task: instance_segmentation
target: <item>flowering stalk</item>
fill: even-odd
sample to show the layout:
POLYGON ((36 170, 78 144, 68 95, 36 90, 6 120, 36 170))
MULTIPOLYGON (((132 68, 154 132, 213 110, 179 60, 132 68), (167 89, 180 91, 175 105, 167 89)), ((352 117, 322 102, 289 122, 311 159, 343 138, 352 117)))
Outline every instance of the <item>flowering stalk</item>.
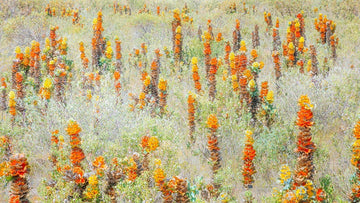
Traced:
POLYGON ((173 19, 172 24, 172 33, 173 49, 173 53, 177 53, 175 51, 176 47, 175 44, 176 46, 175 39, 176 41, 176 36, 177 32, 176 34, 177 27, 181 26, 180 10, 179 9, 175 9, 173 12, 174 21, 173 19))
POLYGON ((240 42, 242 39, 240 31, 240 22, 237 18, 236 20, 236 24, 235 29, 233 32, 233 51, 235 52, 239 50, 240 48, 240 42))
POLYGON ((40 43, 35 41, 34 40, 31 44, 30 61, 30 75, 34 78, 35 86, 35 90, 38 90, 40 86, 40 79, 41 75, 40 70, 41 67, 40 62, 40 51, 41 53, 40 47, 40 43))
POLYGON ((85 188, 88 183, 86 179, 83 175, 84 175, 84 170, 82 166, 81 167, 81 162, 85 159, 85 155, 82 149, 81 148, 81 139, 79 135, 81 131, 80 127, 76 121, 70 120, 66 129, 66 131, 70 137, 70 144, 71 148, 70 159, 71 162, 73 167, 72 171, 68 172, 72 174, 71 179, 72 180, 76 183, 74 191, 76 192, 82 197, 85 188))
POLYGON ((212 164, 212 184, 216 190, 220 188, 220 184, 215 182, 214 178, 221 166, 220 160, 221 161, 220 153, 220 149, 218 145, 218 138, 216 134, 218 127, 219 127, 218 122, 216 115, 212 114, 210 114, 207 120, 207 127, 209 128, 210 132, 207 137, 208 139, 208 148, 210 152, 210 157, 212 164))
POLYGON ((189 92, 188 101, 188 116, 189 132, 190 142, 193 143, 195 142, 194 134, 195 130, 195 102, 196 104, 195 95, 193 93, 189 92))
POLYGON ((102 23, 103 22, 102 17, 102 13, 100 10, 98 13, 97 19, 96 17, 93 21, 93 29, 92 48, 92 62, 93 68, 99 68, 100 64, 100 59, 105 49, 105 41, 102 35, 103 30, 102 23))
POLYGON ((272 21, 271 14, 270 12, 266 13, 268 12, 264 12, 264 19, 267 25, 266 32, 268 32, 273 26, 272 21))
POLYGON ((7 84, 4 77, 2 77, 0 81, 1 82, 0 87, 0 109, 1 111, 5 111, 7 109, 7 105, 6 102, 7 100, 6 96, 7 98, 6 92, 7 84))
POLYGON ((229 41, 227 41, 225 45, 225 55, 224 57, 225 63, 230 69, 229 55, 230 57, 231 47, 229 41))
POLYGON ((253 147, 254 140, 252 137, 252 131, 248 130, 247 130, 245 134, 246 138, 245 142, 245 146, 243 152, 243 158, 244 164, 242 168, 243 169, 242 172, 244 180, 243 181, 244 187, 248 189, 251 188, 254 181, 253 174, 257 173, 256 172, 255 167, 253 161, 256 155, 256 152, 253 147))
POLYGON ((66 75, 67 75, 66 71, 60 68, 58 68, 55 74, 54 82, 55 90, 55 96, 57 101, 60 102, 65 103, 65 91, 66 75))
POLYGON ((112 163, 106 173, 106 179, 105 194, 109 195, 112 203, 116 203, 116 192, 115 188, 119 181, 125 178, 122 170, 119 165, 118 161, 115 157, 112 161, 112 163))
POLYGON ((91 201, 92 200, 97 200, 97 199, 100 195, 98 179, 96 175, 91 175, 88 179, 89 184, 88 185, 86 188, 85 192, 84 190, 84 195, 86 199, 91 201))
POLYGON ((85 50, 83 42, 80 42, 79 44, 80 56, 82 63, 84 69, 86 70, 88 67, 89 60, 86 56, 85 54, 85 50))
POLYGON ((281 42, 279 32, 279 20, 277 17, 276 22, 275 28, 273 28, 273 51, 275 51, 279 50, 280 46, 281 46, 281 42))
POLYGON ((180 63, 178 62, 182 61, 182 51, 183 37, 181 31, 181 26, 178 26, 176 29, 175 35, 174 48, 174 59, 176 63, 180 63))
POLYGON ((311 76, 313 76, 313 77, 317 75, 318 75, 318 63, 316 50, 314 45, 310 45, 311 57, 311 76))
POLYGON ((254 32, 252 32, 252 45, 253 49, 254 49, 260 46, 259 30, 259 27, 256 23, 254 30, 254 32))
POLYGON ((9 202, 30 202, 27 198, 27 194, 29 193, 30 189, 29 184, 27 180, 27 175, 30 171, 30 168, 26 158, 23 154, 15 154, 10 157, 10 175, 12 180, 11 185, 10 198, 9 202))
POLYGON ((116 93, 119 98, 120 95, 121 86, 120 79, 120 73, 119 71, 115 71, 113 75, 114 79, 114 85, 116 93))
POLYGON ((179 177, 174 177, 176 185, 176 193, 177 193, 176 197, 175 202, 189 203, 190 201, 190 200, 187 194, 188 190, 187 182, 186 180, 179 177))
POLYGON ((336 49, 338 45, 338 37, 337 39, 336 34, 333 34, 330 38, 331 53, 331 57, 335 62, 337 57, 336 50, 336 49))
POLYGON ((255 80, 253 78, 251 81, 250 79, 248 86, 251 99, 250 104, 251 121, 252 125, 256 125, 255 124, 257 120, 256 116, 257 112, 257 109, 259 101, 258 99, 259 94, 257 85, 255 80))
POLYGON ((209 32, 205 31, 204 34, 204 47, 205 63, 206 77, 208 80, 209 76, 209 72, 211 65, 211 55, 212 51, 211 50, 211 46, 210 42, 211 40, 211 36, 209 32))
POLYGON ((299 132, 296 151, 298 154, 298 162, 294 177, 294 186, 301 186, 305 185, 306 181, 309 180, 313 181, 313 175, 315 171, 315 168, 313 164, 313 154, 316 148, 315 144, 312 141, 312 136, 310 131, 313 124, 312 119, 313 115, 311 110, 313 106, 310 102, 310 100, 306 95, 302 95, 299 100, 298 106, 299 104, 300 108, 298 112, 298 116, 296 124, 299 126, 299 132))
POLYGON ((192 65, 192 69, 193 75, 194 85, 197 92, 197 93, 201 92, 201 88, 200 77, 198 71, 198 67, 197 63, 198 61, 196 57, 193 57, 191 61, 192 65))
POLYGON ((79 24, 80 19, 79 15, 79 11, 80 10, 76 9, 73 14, 73 17, 72 21, 74 25, 79 24))
POLYGON ((151 65, 151 87, 150 85, 151 94, 153 98, 155 100, 156 106, 159 102, 158 88, 159 80, 159 72, 160 74, 159 64, 156 59, 154 59, 151 65))
POLYGON ((159 100, 160 113, 162 116, 165 112, 166 107, 167 105, 167 101, 166 99, 168 94, 167 93, 167 81, 163 79, 160 79, 158 87, 159 91, 160 89, 159 100))
POLYGON ((360 201, 360 182, 359 184, 360 176, 360 121, 358 121, 355 126, 353 132, 353 134, 356 139, 356 140, 353 144, 352 151, 353 153, 351 161, 352 165, 356 167, 355 180, 352 186, 352 192, 350 196, 351 203, 352 202, 356 202, 360 201))
POLYGON ((16 106, 15 93, 14 91, 10 91, 8 96, 9 98, 8 108, 9 106, 9 112, 12 117, 12 122, 14 122, 17 111, 16 113, 16 106))
POLYGON ((273 51, 272 55, 273 59, 275 72, 275 76, 276 80, 280 80, 279 79, 281 76, 281 66, 280 62, 279 53, 278 51, 273 51))
POLYGON ((116 52, 116 56, 115 68, 120 74, 122 71, 122 63, 121 58, 122 60, 121 47, 121 42, 118 37, 115 38, 116 52))
POLYGON ((216 58, 213 58, 211 61, 211 66, 209 72, 209 97, 212 102, 215 98, 216 92, 216 78, 215 76, 218 69, 218 62, 216 58))

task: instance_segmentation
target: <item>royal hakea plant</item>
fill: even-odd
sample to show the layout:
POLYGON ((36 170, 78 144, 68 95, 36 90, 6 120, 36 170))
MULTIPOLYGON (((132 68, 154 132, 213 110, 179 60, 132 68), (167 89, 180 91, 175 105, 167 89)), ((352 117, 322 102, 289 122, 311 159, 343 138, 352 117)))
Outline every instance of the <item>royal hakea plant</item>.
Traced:
POLYGON ((173 202, 173 198, 172 194, 175 192, 176 186, 174 183, 176 183, 172 180, 168 181, 166 179, 166 175, 164 171, 161 167, 161 162, 160 160, 156 160, 155 167, 156 167, 153 173, 153 177, 156 185, 159 191, 161 191, 163 200, 164 203, 171 203, 173 202))
POLYGON ((192 70, 193 74, 192 76, 194 81, 194 85, 197 93, 200 93, 202 91, 202 87, 200 81, 200 76, 198 71, 198 67, 197 62, 198 64, 198 59, 195 57, 193 57, 191 61, 192 65, 192 70))
POLYGON ((313 107, 307 95, 302 95, 299 100, 298 104, 300 107, 300 109, 297 114, 298 114, 296 125, 299 127, 299 133, 297 137, 298 141, 297 142, 297 147, 296 151, 298 155, 298 162, 297 167, 295 171, 294 178, 294 185, 297 187, 304 186, 307 180, 313 181, 315 171, 315 167, 313 163, 313 155, 316 149, 315 145, 312 141, 311 128, 313 124, 313 114, 311 110, 313 107))
POLYGON ((116 203, 117 201, 117 197, 116 190, 115 188, 118 183, 125 178, 125 176, 121 167, 120 166, 117 158, 113 158, 111 163, 106 172, 106 180, 105 191, 103 192, 109 196, 112 203, 116 203))
POLYGON ((165 114, 166 110, 167 102, 168 89, 167 85, 167 81, 161 78, 159 82, 158 87, 160 93, 159 94, 159 101, 160 113, 161 115, 165 114))
POLYGON ((149 169, 149 159, 150 153, 156 150, 159 146, 159 141, 157 137, 153 136, 146 135, 141 138, 141 142, 140 146, 142 147, 143 156, 143 160, 141 164, 143 169, 145 171, 149 169))
MULTIPOLYGON (((7 85, 5 77, 2 77, 0 80, 0 111, 3 112, 7 109, 7 85)), ((1 118, 2 120, 2 117, 1 118)))
POLYGON ((10 157, 9 164, 9 172, 8 176, 11 181, 11 188, 9 202, 16 202, 27 203, 31 202, 27 199, 27 196, 30 190, 30 187, 28 182, 27 177, 30 171, 30 168, 26 158, 24 154, 15 154, 10 157))
POLYGON ((279 176, 278 182, 280 183, 280 189, 274 187, 273 194, 274 200, 277 202, 295 203, 302 202, 320 202, 318 203, 326 202, 326 194, 323 189, 317 188, 312 181, 306 179, 306 183, 302 186, 298 187, 294 186, 294 181, 292 175, 292 171, 288 165, 285 164, 281 166, 279 176))
POLYGON ((93 29, 92 48, 92 63, 93 69, 98 69, 100 65, 100 59, 102 56, 104 52, 106 43, 103 36, 102 37, 102 33, 104 29, 102 26, 102 21, 103 23, 102 16, 102 11, 99 11, 98 14, 97 19, 96 17, 93 21, 93 29))
POLYGON ((209 19, 208 18, 207 24, 208 30, 207 31, 210 35, 211 36, 210 41, 213 41, 214 39, 213 29, 211 24, 211 20, 209 19))
POLYGON ((281 42, 279 32, 279 20, 277 17, 276 22, 275 28, 273 28, 273 35, 272 33, 273 39, 273 51, 277 51, 279 50, 281 46, 281 42))
POLYGON ((188 106, 188 118, 189 132, 190 142, 193 143, 195 142, 195 136, 194 138, 195 128, 195 104, 196 106, 195 94, 194 94, 191 92, 189 92, 189 95, 187 100, 188 106))
POLYGON ((352 165, 356 167, 356 171, 353 177, 354 177, 352 183, 352 190, 350 195, 349 196, 350 201, 353 202, 359 202, 360 200, 360 121, 358 121, 355 125, 353 132, 354 137, 356 138, 355 142, 353 143, 352 150, 353 153, 351 161, 352 165))
POLYGON ((88 69, 89 59, 86 57, 85 52, 84 43, 82 42, 79 43, 80 56, 82 63, 84 71, 87 69, 88 69))
POLYGON ((252 32, 252 45, 253 49, 254 49, 260 46, 259 30, 259 26, 257 25, 255 25, 254 32, 252 32))
POLYGON ((16 114, 17 114, 16 106, 15 93, 14 91, 10 91, 8 97, 9 100, 8 103, 9 112, 11 116, 12 123, 14 123, 16 114))
POLYGON ((178 63, 182 61, 182 50, 183 38, 181 26, 178 26, 176 29, 175 33, 174 50, 174 60, 177 64, 178 63))
POLYGON ((216 115, 212 114, 211 113, 208 117, 207 122, 207 126, 210 132, 209 133, 207 137, 208 139, 207 145, 208 143, 208 149, 210 153, 210 159, 212 163, 212 185, 214 188, 213 194, 215 194, 216 196, 217 190, 221 187, 220 183, 216 183, 215 180, 215 176, 218 172, 221 167, 221 158, 219 144, 218 140, 218 136, 216 135, 218 127, 219 127, 218 122, 216 115))
POLYGON ((272 29, 273 26, 271 14, 270 12, 264 12, 264 19, 267 25, 266 32, 267 32, 272 29))
MULTIPOLYGON (((230 68, 230 63, 229 58, 231 52, 231 48, 230 43, 229 41, 226 41, 225 46, 225 53, 224 60, 226 65, 230 68)), ((229 73, 230 71, 230 70, 229 68, 229 73)))
POLYGON ((115 70, 121 73, 122 73, 122 61, 121 46, 121 42, 117 36, 115 39, 115 47, 116 45, 115 54, 115 59, 116 57, 115 66, 115 70))
POLYGON ((250 99, 249 110, 251 114, 251 124, 254 125, 255 125, 257 121, 257 116, 256 118, 257 112, 259 101, 259 92, 258 87, 255 80, 253 79, 251 79, 248 84, 248 91, 250 95, 250 99))
POLYGON ((29 71, 30 75, 34 80, 34 88, 36 92, 40 87, 41 72, 40 71, 41 66, 40 61, 40 51, 41 53, 40 47, 40 43, 35 41, 32 41, 31 45, 30 56, 30 69, 29 71))
POLYGON ((248 130, 245 133, 245 146, 243 152, 243 161, 244 161, 242 169, 243 179, 243 183, 245 188, 247 189, 252 188, 252 185, 254 181, 254 177, 253 176, 256 172, 255 167, 253 161, 256 155, 256 152, 253 147, 254 140, 252 137, 252 131, 248 130))
POLYGON ((155 58, 151 64, 151 73, 150 78, 151 76, 150 91, 151 95, 154 100, 157 106, 159 102, 159 96, 158 92, 159 92, 158 88, 159 80, 159 75, 160 71, 159 64, 155 58))
POLYGON ((175 47, 176 33, 177 35, 176 31, 179 26, 181 26, 180 10, 179 9, 175 9, 173 12, 173 16, 174 18, 172 22, 172 33, 173 49, 173 53, 175 53, 176 45, 175 47))
POLYGON ((210 41, 211 41, 211 36, 209 32, 207 31, 205 31, 203 37, 204 41, 203 46, 204 44, 204 50, 203 52, 205 56, 204 57, 205 64, 206 76, 207 80, 209 77, 209 73, 211 65, 211 53, 212 53, 210 41))
POLYGON ((216 94, 216 75, 218 68, 218 62, 216 58, 212 58, 214 59, 211 59, 211 65, 209 71, 208 84, 209 82, 209 97, 211 101, 214 101, 216 94))
POLYGON ((323 13, 319 13, 319 15, 317 19, 315 19, 314 24, 315 28, 320 34, 320 40, 322 44, 324 44, 328 43, 329 46, 330 44, 330 38, 333 34, 334 35, 336 28, 336 23, 331 20, 327 19, 327 16, 322 14, 323 13))
POLYGON ((281 73, 281 64, 280 60, 279 53, 278 51, 273 51, 272 55, 274 64, 275 75, 275 79, 278 80, 279 80, 282 74, 281 73))
POLYGON ((236 52, 240 49, 240 43, 242 39, 240 31, 240 22, 237 18, 236 20, 236 24, 235 29, 233 32, 233 52, 237 53, 236 52))
POLYGON ((312 77, 317 76, 319 71, 318 68, 318 63, 316 49, 314 45, 310 45, 311 59, 311 75, 312 77))
POLYGON ((74 192, 78 194, 80 196, 78 197, 83 197, 83 193, 88 183, 87 179, 84 176, 84 169, 81 163, 85 158, 85 155, 81 147, 81 139, 79 134, 82 130, 77 122, 73 120, 69 120, 66 130, 66 131, 70 137, 70 141, 71 151, 69 159, 72 164, 72 169, 65 171, 65 175, 69 178, 68 179, 75 182, 75 185, 74 192))

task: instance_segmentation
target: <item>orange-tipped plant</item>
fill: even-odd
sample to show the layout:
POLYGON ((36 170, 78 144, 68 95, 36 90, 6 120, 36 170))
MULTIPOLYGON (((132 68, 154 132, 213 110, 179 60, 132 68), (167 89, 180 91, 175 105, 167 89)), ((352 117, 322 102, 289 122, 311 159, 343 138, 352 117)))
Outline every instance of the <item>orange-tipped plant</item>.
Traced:
POLYGON ((350 201, 353 202, 359 202, 360 200, 360 186, 359 182, 360 178, 360 121, 358 121, 355 126, 353 132, 353 134, 356 139, 356 140, 353 144, 352 151, 353 153, 351 161, 352 165, 353 165, 356 167, 356 171, 354 177, 354 179, 352 187, 352 191, 350 197, 350 201))
POLYGON ((102 17, 102 13, 100 10, 98 13, 97 19, 96 17, 93 21, 93 29, 92 48, 92 64, 93 68, 99 68, 100 64, 100 59, 102 56, 104 52, 105 48, 105 41, 102 35, 103 30, 102 23, 103 22, 102 17))
POLYGON ((233 52, 237 52, 240 48, 240 42, 242 39, 240 31, 240 22, 237 18, 236 20, 236 24, 235 29, 233 32, 233 52))
POLYGON ((259 30, 259 26, 257 25, 255 25, 254 32, 252 32, 252 45, 253 49, 254 49, 260 46, 259 30))
POLYGON ((79 44, 80 56, 82 63, 84 69, 86 70, 88 67, 89 60, 86 56, 85 54, 85 50, 83 42, 80 42, 79 44))
POLYGON ((245 134, 246 138, 245 142, 245 146, 243 152, 243 159, 244 163, 242 168, 243 180, 244 187, 248 189, 251 188, 254 181, 253 175, 256 173, 255 167, 253 161, 256 155, 256 152, 253 147, 254 140, 252 137, 252 131, 248 130, 247 130, 245 134))
POLYGON ((276 21, 276 25, 274 29, 273 27, 273 35, 272 33, 273 39, 273 51, 279 50, 281 46, 281 42, 279 32, 279 20, 277 17, 276 21))
POLYGON ((105 194, 109 195, 112 203, 116 203, 116 196, 117 196, 115 188, 119 181, 125 178, 122 170, 118 162, 117 158, 113 158, 112 163, 111 163, 109 168, 106 173, 106 179, 105 194))
POLYGON ((190 92, 188 98, 187 103, 188 101, 188 118, 189 132, 190 142, 193 143, 195 142, 195 136, 194 138, 195 128, 195 105, 196 101, 195 99, 195 95, 190 92))
POLYGON ((250 96, 250 110, 249 108, 251 115, 251 122, 254 126, 257 121, 257 117, 256 117, 258 105, 259 103, 259 93, 257 85, 255 80, 253 79, 249 81, 248 85, 248 89, 250 96))
POLYGON ((120 73, 119 71, 115 71, 113 75, 114 79, 114 85, 116 93, 119 98, 120 95, 121 86, 120 79, 120 73))
POLYGON ((268 32, 273 26, 271 15, 271 13, 269 12, 264 12, 264 19, 267 25, 266 31, 268 32))
POLYGON ((231 47, 229 41, 227 41, 225 45, 225 57, 224 55, 225 65, 226 63, 229 67, 230 69, 229 55, 230 57, 231 47))
POLYGON ((200 81, 200 77, 198 71, 198 67, 197 63, 198 61, 196 57, 193 57, 191 61, 192 65, 192 69, 193 75, 192 75, 193 77, 195 89, 196 89, 197 93, 201 92, 202 88, 200 81))
POLYGON ((175 53, 175 48, 177 47, 175 47, 176 31, 177 27, 181 26, 180 10, 179 9, 175 9, 173 12, 174 21, 173 19, 172 24, 172 41, 174 42, 173 45, 173 53, 175 53))
POLYGON ((204 46, 205 64, 206 76, 207 80, 209 76, 209 73, 211 65, 211 55, 212 51, 211 50, 211 46, 210 42, 211 40, 211 36, 209 32, 205 31, 204 34, 203 39, 204 37, 204 46))
POLYGON ((178 202, 187 203, 191 202, 190 201, 188 194, 187 195, 188 189, 188 185, 186 180, 179 177, 174 177, 176 185, 176 193, 177 193, 175 201, 178 202))
POLYGON ((299 133, 297 137, 298 141, 297 142, 297 147, 296 151, 298 154, 298 162, 297 167, 295 171, 294 178, 294 186, 304 186, 307 180, 313 181, 313 177, 315 169, 313 162, 313 155, 315 151, 316 147, 312 140, 312 136, 310 131, 313 124, 313 114, 311 110, 313 106, 310 101, 307 95, 302 95, 299 100, 298 105, 300 106, 300 110, 298 112, 298 116, 296 124, 299 128, 299 133))
POLYGON ((7 97, 6 99, 7 95, 6 94, 7 84, 4 77, 2 77, 0 81, 1 82, 0 87, 0 111, 5 111, 7 108, 7 103, 6 105, 7 97))
POLYGON ((9 166, 10 171, 9 172, 10 175, 12 180, 11 185, 10 198, 10 202, 30 202, 27 198, 27 194, 29 193, 30 189, 29 184, 27 180, 27 176, 30 171, 30 168, 26 158, 23 154, 15 154, 10 157, 9 166))
POLYGON ((311 76, 315 76, 318 75, 318 63, 316 50, 314 45, 310 45, 311 57, 311 76))
POLYGON ((17 112, 16 110, 16 106, 15 93, 14 91, 10 91, 8 96, 9 98, 8 106, 9 108, 9 112, 12 117, 12 118, 13 123, 17 112))
POLYGON ((216 115, 212 114, 210 114, 207 120, 207 127, 209 128, 210 132, 207 137, 208 137, 208 149, 210 152, 210 159, 212 163, 212 184, 215 189, 216 190, 220 188, 220 184, 219 183, 215 183, 215 176, 218 172, 221 167, 221 160, 220 149, 218 145, 218 136, 216 135, 218 127, 219 127, 218 122, 216 115))
POLYGON ((281 67, 279 53, 278 51, 274 51, 272 54, 274 65, 275 73, 275 77, 277 81, 281 76, 281 67))
POLYGON ((168 93, 167 92, 167 81, 163 79, 160 79, 159 83, 158 88, 160 92, 159 96, 159 100, 160 114, 165 114, 167 103, 167 99, 166 101, 168 93))
POLYGON ((178 62, 182 61, 182 50, 183 38, 181 26, 178 26, 176 29, 175 33, 174 50, 174 59, 176 63, 180 63, 178 62))
POLYGON ((121 42, 117 36, 115 39, 116 50, 116 54, 115 59, 116 57, 115 68, 116 70, 121 73, 122 71, 122 63, 121 58, 122 60, 121 47, 121 42))
POLYGON ((209 72, 209 97, 212 102, 215 98, 216 94, 216 73, 218 69, 218 62, 216 58, 213 58, 211 61, 211 66, 209 72))

